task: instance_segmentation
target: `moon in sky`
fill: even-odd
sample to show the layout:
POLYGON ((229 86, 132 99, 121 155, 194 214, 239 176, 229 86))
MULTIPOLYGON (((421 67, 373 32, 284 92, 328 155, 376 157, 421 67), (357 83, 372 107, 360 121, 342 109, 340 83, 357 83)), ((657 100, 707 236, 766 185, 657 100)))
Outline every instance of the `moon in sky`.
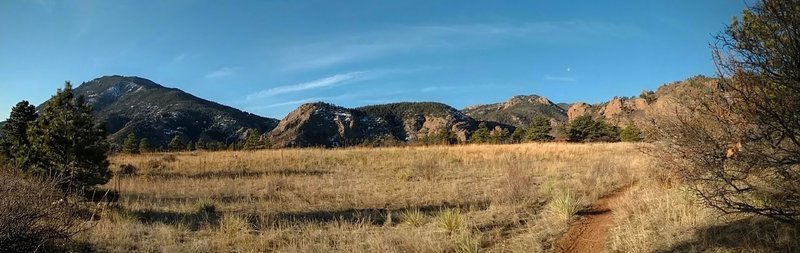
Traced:
POLYGON ((571 68, 569 67, 565 70, 568 72, 572 71, 571 70, 571 68))

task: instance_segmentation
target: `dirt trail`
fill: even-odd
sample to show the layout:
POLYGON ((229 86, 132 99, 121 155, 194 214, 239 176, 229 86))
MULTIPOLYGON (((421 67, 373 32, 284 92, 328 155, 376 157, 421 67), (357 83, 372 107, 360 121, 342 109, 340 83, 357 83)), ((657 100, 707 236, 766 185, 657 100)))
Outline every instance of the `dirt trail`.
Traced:
POLYGON ((605 197, 599 199, 590 209, 582 211, 578 213, 579 219, 573 223, 556 245, 555 252, 562 253, 581 253, 585 252, 590 253, 603 252, 605 247, 608 236, 608 231, 611 221, 611 216, 613 212, 620 203, 620 199, 627 193, 629 187, 624 187, 605 197))

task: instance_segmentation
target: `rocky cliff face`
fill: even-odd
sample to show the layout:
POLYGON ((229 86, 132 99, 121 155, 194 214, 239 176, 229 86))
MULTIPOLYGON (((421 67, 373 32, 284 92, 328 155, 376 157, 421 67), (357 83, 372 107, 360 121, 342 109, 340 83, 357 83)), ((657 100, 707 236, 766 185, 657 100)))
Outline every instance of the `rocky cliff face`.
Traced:
POLYGON ((591 111, 591 105, 582 102, 578 102, 571 105, 568 110, 567 114, 568 118, 570 121, 578 117, 580 117, 589 114, 591 111))
MULTIPOLYGON (((355 145, 379 139, 384 139, 389 136, 398 141, 413 142, 444 131, 451 131, 459 141, 465 142, 482 121, 476 121, 457 110, 444 104, 428 102, 405 102, 367 106, 353 109, 345 108, 330 104, 318 102, 302 105, 290 113, 279 123, 277 127, 267 134, 267 138, 271 141, 273 148, 294 147, 337 147, 355 145)), ((490 129, 507 130, 513 133, 514 127, 496 122, 485 122, 490 129)))
POLYGON ((601 119, 609 123, 622 127, 632 124, 639 124, 646 120, 651 113, 658 110, 663 110, 664 106, 659 105, 669 100, 673 103, 680 103, 680 97, 687 93, 696 92, 700 89, 722 90, 717 79, 701 76, 697 76, 688 79, 661 86, 657 91, 644 93, 639 97, 615 97, 607 102, 592 105, 582 102, 570 104, 554 104, 545 98, 536 95, 524 96, 516 96, 503 103, 469 106, 462 110, 466 114, 478 120, 489 120, 520 127, 527 128, 532 118, 538 116, 549 118, 554 126, 564 124, 571 120, 581 116, 588 115, 596 119, 601 119))
POLYGON ((273 148, 292 147, 338 147, 359 144, 363 142, 390 134, 390 128, 387 122, 371 117, 362 111, 340 107, 330 104, 319 102, 304 104, 288 114, 267 136, 273 148))
POLYGON ((153 147, 165 146, 171 138, 177 135, 187 140, 195 141, 201 139, 207 142, 231 143, 239 139, 246 128, 253 128, 263 132, 275 127, 277 120, 262 117, 193 96, 178 89, 165 87, 143 78, 119 76, 105 76, 81 84, 73 91, 78 95, 83 95, 93 107, 93 112, 98 119, 105 121, 110 141, 114 144, 120 144, 129 133, 133 133, 139 138, 147 138, 153 147))
POLYGON ((431 134, 436 134, 442 131, 450 131, 456 134, 460 141, 466 141, 467 137, 477 125, 475 120, 465 115, 461 112, 445 104, 429 102, 403 102, 387 104, 367 106, 358 108, 371 116, 386 122, 391 126, 393 135, 399 140, 412 141, 420 139, 431 134))

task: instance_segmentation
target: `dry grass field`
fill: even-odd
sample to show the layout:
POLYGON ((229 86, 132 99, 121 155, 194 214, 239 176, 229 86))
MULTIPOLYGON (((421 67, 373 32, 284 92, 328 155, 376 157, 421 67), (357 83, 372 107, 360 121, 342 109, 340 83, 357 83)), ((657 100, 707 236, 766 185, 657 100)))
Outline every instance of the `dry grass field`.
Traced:
MULTIPOLYGON (((659 183, 651 160, 639 151, 639 144, 581 144, 544 143, 540 144, 328 149, 295 149, 227 152, 199 152, 167 154, 121 155, 111 158, 115 168, 128 163, 137 170, 120 171, 106 187, 119 189, 121 196, 117 207, 104 209, 100 219, 77 238, 103 252, 476 252, 547 252, 556 250, 555 244, 572 223, 582 218, 575 214, 613 191, 629 186, 620 209, 614 211, 606 249, 615 252, 690 251, 701 249, 720 251, 738 251, 743 245, 724 246, 726 238, 708 239, 712 236, 700 230, 716 225, 755 222, 765 230, 785 229, 771 238, 728 238, 750 244, 748 250, 761 250, 758 245, 765 243, 779 244, 786 249, 792 249, 797 234, 776 224, 759 220, 722 218, 695 202, 677 186, 659 183)), ((738 229, 733 226, 718 229, 738 229)))

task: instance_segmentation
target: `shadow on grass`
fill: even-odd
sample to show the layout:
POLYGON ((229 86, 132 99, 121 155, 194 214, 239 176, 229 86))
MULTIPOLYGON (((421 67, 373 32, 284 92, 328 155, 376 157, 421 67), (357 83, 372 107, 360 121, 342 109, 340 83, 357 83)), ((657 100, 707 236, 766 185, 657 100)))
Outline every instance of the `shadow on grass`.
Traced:
MULTIPOLYGON (((320 224, 334 222, 341 222, 355 224, 365 224, 377 226, 396 225, 401 222, 402 213, 412 210, 417 210, 425 215, 434 216, 440 211, 446 209, 475 210, 486 210, 489 206, 489 201, 468 203, 429 205, 404 208, 386 209, 350 209, 331 211, 291 212, 284 212, 271 214, 266 217, 250 214, 238 214, 246 219, 253 230, 261 230, 276 226, 311 224, 320 224)), ((146 224, 160 223, 173 226, 186 228, 196 232, 205 227, 218 227, 222 214, 215 212, 208 212, 198 211, 190 213, 166 211, 146 210, 139 210, 133 211, 119 208, 115 211, 120 216, 146 224)))
POLYGON ((166 180, 178 178, 199 179, 222 179, 226 178, 231 179, 252 178, 256 178, 270 175, 291 176, 315 176, 317 177, 332 174, 332 172, 318 169, 290 169, 285 169, 259 171, 241 170, 219 171, 211 171, 192 174, 178 173, 166 172, 153 175, 155 177, 166 180))
MULTIPOLYGON (((195 201, 198 197, 174 196, 163 196, 151 194, 142 194, 128 193, 122 196, 122 201, 123 203, 127 201, 145 202, 162 203, 173 203, 177 204, 190 202, 195 201)), ((213 196, 213 200, 221 204, 237 203, 242 202, 254 202, 263 200, 268 198, 263 196, 249 195, 251 196, 236 195, 231 196, 213 196)))
POLYGON ((391 214, 391 225, 395 225, 399 223, 401 214, 408 211, 417 210, 426 215, 434 215, 440 211, 446 209, 475 210, 486 210, 489 206, 489 201, 480 201, 482 202, 462 203, 454 204, 448 203, 401 208, 373 209, 350 209, 330 211, 292 212, 279 213, 271 217, 271 219, 291 223, 313 223, 342 222, 366 224, 370 224, 380 226, 389 224, 389 214, 391 214))
POLYGON ((209 212, 199 211, 191 213, 187 213, 166 211, 144 210, 131 211, 123 210, 118 210, 118 212, 124 213, 128 218, 136 220, 145 224, 161 223, 178 227, 185 227, 195 232, 205 226, 218 227, 221 216, 216 212, 209 212))
POLYGON ((721 225, 712 226, 700 229, 695 240, 683 242, 668 249, 657 251, 661 253, 672 252, 705 252, 710 251, 755 252, 800 252, 800 226, 793 226, 763 218, 748 218, 721 225))

